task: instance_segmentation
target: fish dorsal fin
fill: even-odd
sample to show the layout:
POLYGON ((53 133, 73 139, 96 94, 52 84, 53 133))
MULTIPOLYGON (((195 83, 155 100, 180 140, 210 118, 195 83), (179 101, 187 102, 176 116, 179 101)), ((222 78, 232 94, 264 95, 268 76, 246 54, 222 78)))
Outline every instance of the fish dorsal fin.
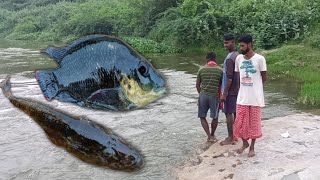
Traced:
POLYGON ((81 38, 69 44, 62 48, 50 47, 46 49, 41 51, 41 53, 43 53, 47 54, 55 60, 59 65, 61 61, 62 61, 64 57, 75 52, 84 47, 91 45, 96 44, 103 41, 116 42, 126 47, 133 54, 142 58, 142 56, 137 52, 129 45, 122 40, 118 38, 106 35, 102 35, 96 34, 98 35, 89 35, 81 38))
POLYGON ((90 35, 79 39, 69 44, 64 47, 60 48, 54 47, 50 47, 46 49, 40 51, 41 53, 49 55, 52 59, 53 58, 59 65, 60 63, 64 57, 88 45, 94 44, 99 42, 105 40, 106 35, 90 35))
POLYGON ((40 51, 41 53, 46 54, 50 56, 52 58, 53 58, 59 65, 62 60, 67 54, 67 50, 64 48, 58 48, 50 47, 48 48, 40 51))
POLYGON ((90 45, 95 44, 102 41, 106 41, 106 35, 89 35, 84 37, 83 37, 69 44, 64 47, 67 51, 68 54, 70 54, 86 46, 90 45))

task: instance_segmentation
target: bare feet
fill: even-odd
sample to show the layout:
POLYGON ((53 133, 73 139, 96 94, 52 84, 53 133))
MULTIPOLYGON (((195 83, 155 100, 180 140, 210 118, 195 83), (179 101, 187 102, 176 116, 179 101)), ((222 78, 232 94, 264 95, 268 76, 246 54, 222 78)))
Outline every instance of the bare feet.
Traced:
POLYGON ((207 142, 213 142, 214 141, 213 137, 208 137, 207 140, 207 142))
POLYGON ((249 147, 249 143, 243 143, 242 147, 240 148, 236 151, 238 154, 242 154, 245 149, 249 147))
POLYGON ((207 142, 214 143, 215 143, 219 140, 214 136, 210 136, 209 138, 208 136, 207 142))
POLYGON ((226 139, 221 142, 220 143, 221 146, 234 144, 235 143, 233 139, 229 137, 226 138, 226 139))
POLYGON ((254 149, 250 149, 248 155, 248 157, 254 157, 255 156, 255 152, 254 149))

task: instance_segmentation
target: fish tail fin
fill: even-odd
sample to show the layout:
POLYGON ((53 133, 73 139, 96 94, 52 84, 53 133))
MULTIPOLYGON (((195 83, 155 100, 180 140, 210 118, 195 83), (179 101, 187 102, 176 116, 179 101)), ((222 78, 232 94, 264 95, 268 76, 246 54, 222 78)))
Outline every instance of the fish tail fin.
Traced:
POLYGON ((8 76, 7 76, 4 81, 1 82, 0 86, 4 95, 7 97, 8 97, 12 96, 11 85, 10 78, 12 77, 8 76))
POLYGON ((35 72, 37 81, 44 96, 46 100, 52 100, 58 94, 59 90, 57 82, 56 77, 53 73, 52 71, 43 71, 39 70, 35 72))

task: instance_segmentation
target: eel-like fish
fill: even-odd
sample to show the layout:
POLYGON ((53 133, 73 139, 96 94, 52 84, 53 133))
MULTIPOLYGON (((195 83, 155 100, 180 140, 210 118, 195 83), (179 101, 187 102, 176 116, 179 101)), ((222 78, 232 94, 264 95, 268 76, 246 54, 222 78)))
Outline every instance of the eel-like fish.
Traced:
POLYGON ((141 168, 143 164, 143 159, 139 152, 118 136, 108 129, 103 126, 88 119, 75 117, 57 110, 41 103, 27 99, 13 96, 11 90, 10 76, 8 76, 0 85, 4 95, 6 96, 13 105, 31 117, 44 131, 49 139, 56 145, 65 149, 76 157, 84 161, 95 165, 107 167, 118 170, 133 170, 141 168))

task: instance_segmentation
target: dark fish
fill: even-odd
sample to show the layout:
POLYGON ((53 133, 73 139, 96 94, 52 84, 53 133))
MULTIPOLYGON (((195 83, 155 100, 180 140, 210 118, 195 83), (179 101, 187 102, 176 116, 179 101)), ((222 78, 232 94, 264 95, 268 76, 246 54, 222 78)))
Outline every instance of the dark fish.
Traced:
POLYGON ((0 85, 4 94, 12 104, 33 118, 38 125, 43 129, 49 139, 56 145, 64 148, 69 152, 78 158, 86 162, 100 166, 104 166, 118 170, 130 170, 139 169, 143 164, 143 159, 137 150, 134 149, 118 136, 103 126, 85 118, 78 118, 58 111, 44 104, 26 99, 13 96, 11 90, 10 77, 8 77, 0 85))
POLYGON ((82 106, 101 109, 123 110, 127 110, 143 106, 161 97, 166 93, 165 80, 163 76, 143 57, 124 42, 117 38, 104 35, 91 35, 77 40, 69 45, 61 48, 49 48, 40 52, 47 54, 58 63, 59 68, 54 70, 42 70, 36 71, 36 78, 43 93, 47 100, 57 99, 59 101, 76 103, 82 106))

